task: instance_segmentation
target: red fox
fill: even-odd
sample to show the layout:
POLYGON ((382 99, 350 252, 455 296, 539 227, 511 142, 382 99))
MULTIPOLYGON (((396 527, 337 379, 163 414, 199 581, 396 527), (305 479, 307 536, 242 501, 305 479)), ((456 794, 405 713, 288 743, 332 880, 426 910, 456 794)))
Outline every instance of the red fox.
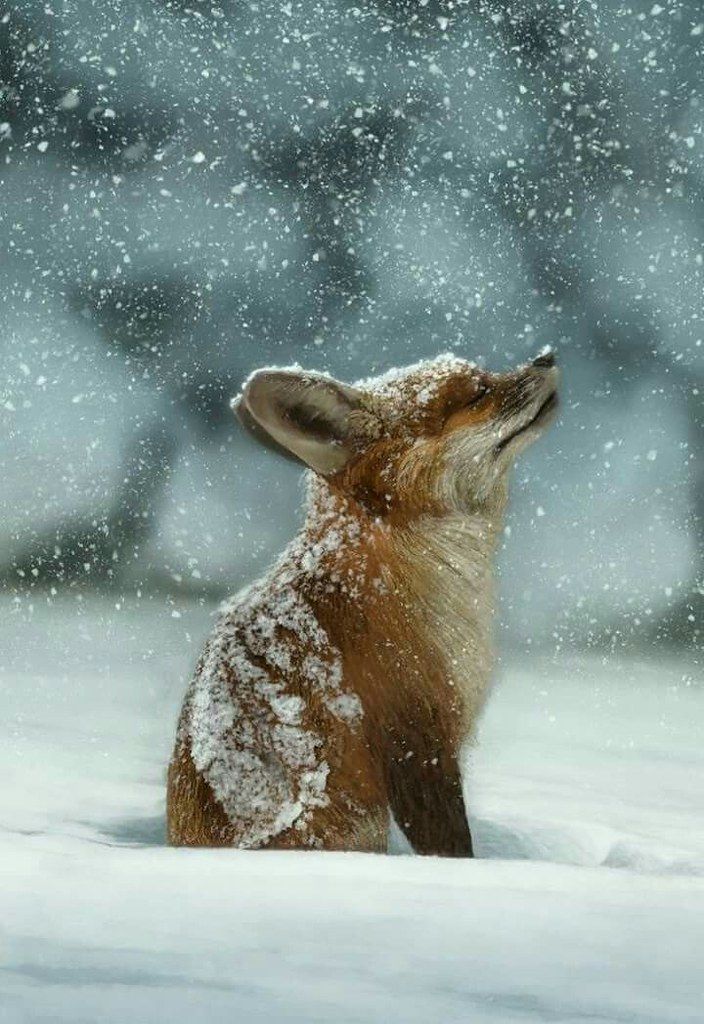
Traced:
POLYGON ((506 502, 508 474, 515 456, 538 437, 555 415, 558 375, 553 354, 546 350, 530 364, 503 375, 490 373, 449 354, 351 386, 323 375, 297 369, 256 371, 234 404, 242 422, 260 438, 309 466, 307 515, 302 530, 267 575, 227 602, 201 657, 183 707, 168 776, 168 834, 172 845, 385 852, 391 811, 416 853, 468 857, 473 854, 458 760, 461 744, 471 736, 487 693, 491 664, 492 562, 506 502))

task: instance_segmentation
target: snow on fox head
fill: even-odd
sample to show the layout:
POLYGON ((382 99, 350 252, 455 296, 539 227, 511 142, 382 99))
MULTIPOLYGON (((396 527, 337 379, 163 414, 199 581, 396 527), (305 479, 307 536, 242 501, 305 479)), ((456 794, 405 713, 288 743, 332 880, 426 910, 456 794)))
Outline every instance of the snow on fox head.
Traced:
POLYGON ((478 509, 503 498, 508 471, 516 455, 534 441, 552 421, 557 405, 558 373, 552 353, 546 350, 531 363, 504 374, 491 374, 456 356, 445 355, 351 385, 302 369, 261 369, 250 376, 233 406, 244 425, 266 444, 290 454, 327 479, 333 489, 357 501, 374 514, 395 517, 478 509))

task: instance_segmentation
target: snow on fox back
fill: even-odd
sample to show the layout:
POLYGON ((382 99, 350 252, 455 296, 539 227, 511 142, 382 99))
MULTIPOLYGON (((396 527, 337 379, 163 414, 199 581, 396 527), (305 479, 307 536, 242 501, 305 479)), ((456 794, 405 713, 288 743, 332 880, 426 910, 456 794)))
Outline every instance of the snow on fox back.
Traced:
POLYGON ((192 763, 204 775, 231 822, 238 822, 240 846, 258 847, 294 824, 304 825, 309 811, 328 804, 325 788, 330 766, 320 752, 324 739, 310 722, 305 697, 292 692, 286 681, 294 674, 332 717, 355 730, 363 714, 358 696, 343 687, 341 655, 317 620, 300 584, 303 578, 324 581, 322 559, 359 542, 359 523, 331 500, 325 483, 310 476, 308 528, 292 542, 268 574, 224 604, 192 684, 183 725, 190 740, 192 763))

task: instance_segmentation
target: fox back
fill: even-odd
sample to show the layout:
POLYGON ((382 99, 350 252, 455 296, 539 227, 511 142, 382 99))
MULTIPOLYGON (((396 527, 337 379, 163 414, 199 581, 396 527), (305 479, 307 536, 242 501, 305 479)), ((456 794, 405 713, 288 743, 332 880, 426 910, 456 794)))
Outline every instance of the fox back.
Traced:
POLYGON ((249 378, 234 405, 242 424, 265 443, 309 466, 307 513, 302 530, 266 576, 226 603, 197 667, 182 710, 168 782, 168 834, 173 844, 384 851, 390 810, 417 852, 469 856, 472 852, 458 760, 461 745, 472 733, 486 696, 491 670, 492 562, 506 502, 509 470, 516 455, 542 432, 556 409, 557 372, 552 354, 543 354, 530 364, 505 375, 490 374, 459 358, 446 356, 350 386, 323 375, 297 370, 259 370, 249 378))

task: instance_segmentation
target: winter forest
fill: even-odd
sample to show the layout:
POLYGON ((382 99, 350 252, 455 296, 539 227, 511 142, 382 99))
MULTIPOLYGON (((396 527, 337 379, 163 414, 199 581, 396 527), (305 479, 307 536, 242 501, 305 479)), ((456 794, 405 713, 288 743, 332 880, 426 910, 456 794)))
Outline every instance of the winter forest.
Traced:
POLYGON ((657 1024, 699 1022, 704 1001, 697 951, 704 937, 704 596, 704 9, 698 0, 70 0, 20 0, 0 11, 0 603, 1 736, 0 863, 8 954, 0 968, 0 1022, 125 1021, 419 1022, 607 1021, 657 1024), (499 372, 534 358, 548 344, 562 371, 560 420, 516 465, 499 555, 495 690, 468 760, 466 783, 478 859, 467 864, 410 857, 399 835, 389 856, 172 851, 164 840, 164 777, 180 701, 218 604, 271 563, 300 522, 301 470, 244 435, 228 405, 249 373, 260 366, 297 364, 350 382, 447 351, 499 372))

